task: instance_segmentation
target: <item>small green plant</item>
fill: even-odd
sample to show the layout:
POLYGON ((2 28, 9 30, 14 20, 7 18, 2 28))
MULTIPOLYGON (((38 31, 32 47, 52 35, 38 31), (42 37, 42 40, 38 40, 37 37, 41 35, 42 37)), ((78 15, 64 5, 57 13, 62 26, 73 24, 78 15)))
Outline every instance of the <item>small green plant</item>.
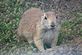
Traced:
POLYGON ((69 20, 67 20, 62 23, 60 32, 59 36, 58 45, 62 43, 63 41, 65 43, 71 40, 73 40, 74 37, 82 37, 82 13, 76 13, 74 14, 76 17, 77 18, 73 18, 69 20))

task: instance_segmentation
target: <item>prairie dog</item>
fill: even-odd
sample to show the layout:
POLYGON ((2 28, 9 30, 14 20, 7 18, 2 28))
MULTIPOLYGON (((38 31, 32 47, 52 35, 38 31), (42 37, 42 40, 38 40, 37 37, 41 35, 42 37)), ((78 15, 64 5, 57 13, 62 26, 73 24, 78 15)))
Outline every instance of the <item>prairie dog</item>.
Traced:
POLYGON ((56 31, 57 31, 57 29, 56 24, 57 26, 56 21, 56 14, 55 13, 51 11, 47 12, 43 12, 41 9, 37 8, 32 8, 28 10, 22 15, 22 19, 20 21, 18 29, 18 32, 17 32, 19 36, 18 38, 21 39, 28 41, 30 43, 35 43, 36 47, 41 51, 45 49, 50 48, 56 46, 57 40, 58 39, 56 31))

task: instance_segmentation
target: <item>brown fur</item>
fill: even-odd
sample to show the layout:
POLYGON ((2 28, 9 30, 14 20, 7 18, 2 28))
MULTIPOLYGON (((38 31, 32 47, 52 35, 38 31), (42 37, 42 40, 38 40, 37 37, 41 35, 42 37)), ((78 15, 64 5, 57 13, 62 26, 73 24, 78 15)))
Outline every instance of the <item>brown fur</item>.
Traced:
POLYGON ((28 10, 22 15, 22 19, 20 21, 18 29, 18 33, 19 37, 18 38, 25 40, 26 40, 30 43, 34 42, 37 47, 40 51, 44 50, 44 45, 46 45, 46 44, 52 47, 56 46, 57 40, 58 36, 57 38, 57 32, 56 34, 57 28, 56 24, 57 26, 56 21, 56 16, 54 12, 48 11, 50 12, 45 12, 45 15, 43 11, 38 8, 32 8, 28 10), (52 28, 51 26, 52 24, 52 28))

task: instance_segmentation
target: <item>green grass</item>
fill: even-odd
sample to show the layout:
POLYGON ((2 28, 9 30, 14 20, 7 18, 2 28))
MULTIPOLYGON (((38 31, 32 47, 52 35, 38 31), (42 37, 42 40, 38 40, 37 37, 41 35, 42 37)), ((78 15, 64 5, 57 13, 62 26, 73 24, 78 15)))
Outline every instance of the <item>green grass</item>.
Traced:
POLYGON ((65 43, 70 41, 74 39, 72 38, 79 37, 81 38, 82 36, 82 13, 80 13, 76 12, 75 14, 74 12, 74 16, 76 16, 76 17, 69 20, 64 20, 64 21, 61 26, 61 28, 59 36, 58 45, 62 43, 63 41, 65 43))
MULTIPOLYGON (((19 44, 21 43, 17 43, 17 38, 16 40, 17 33, 16 35, 17 27, 18 25, 22 14, 24 11, 32 6, 33 7, 35 5, 37 5, 33 3, 32 5, 29 1, 30 0, 24 1, 26 0, 21 1, 23 0, 0 0, 0 48, 1 46, 0 50, 2 47, 5 48, 3 46, 10 48, 12 48, 14 46, 18 45, 19 46, 23 46, 26 44, 22 43, 22 45, 19 44)), ((35 7, 36 7, 37 6, 35 6, 35 7)))

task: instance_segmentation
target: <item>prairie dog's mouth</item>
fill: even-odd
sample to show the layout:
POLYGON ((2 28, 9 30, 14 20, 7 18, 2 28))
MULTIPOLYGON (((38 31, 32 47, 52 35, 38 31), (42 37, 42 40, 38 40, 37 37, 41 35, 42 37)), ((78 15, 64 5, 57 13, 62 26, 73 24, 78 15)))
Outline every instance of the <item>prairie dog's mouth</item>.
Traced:
POLYGON ((54 31, 55 29, 55 27, 51 28, 49 28, 43 29, 43 32, 54 31))
POLYGON ((55 29, 55 27, 50 28, 53 29, 55 29))

